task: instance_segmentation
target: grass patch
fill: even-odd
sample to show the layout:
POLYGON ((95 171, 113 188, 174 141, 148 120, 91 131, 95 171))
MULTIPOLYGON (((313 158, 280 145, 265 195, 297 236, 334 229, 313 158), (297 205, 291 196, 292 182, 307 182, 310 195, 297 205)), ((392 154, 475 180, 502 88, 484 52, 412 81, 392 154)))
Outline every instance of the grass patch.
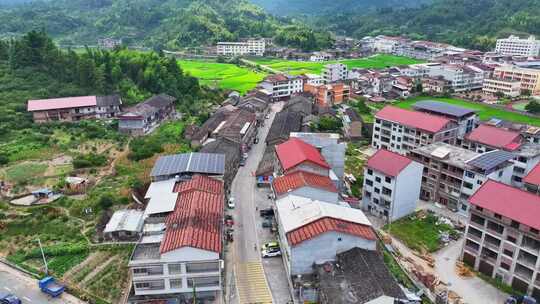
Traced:
POLYGON ((455 230, 450 226, 446 224, 437 224, 438 218, 434 215, 430 213, 420 212, 405 218, 403 218, 390 224, 385 226, 383 229, 404 242, 406 246, 413 250, 420 252, 426 250, 429 252, 434 252, 441 248, 441 244, 439 238, 441 232, 455 233, 455 230))
POLYGON ((512 106, 512 108, 518 110, 522 111, 526 111, 525 107, 528 105, 528 102, 524 102, 526 103, 514 103, 512 106))
POLYGON ((339 61, 317 62, 295 61, 276 59, 260 58, 262 59, 253 59, 254 62, 260 65, 264 65, 275 70, 292 74, 293 75, 297 75, 307 73, 316 74, 320 74, 325 65, 332 63, 340 62, 348 66, 349 69, 356 68, 365 68, 382 69, 387 67, 420 63, 424 62, 422 61, 410 58, 383 54, 379 54, 374 56, 364 58, 343 60, 339 61))
POLYGON ((32 162, 30 163, 23 163, 12 166, 5 170, 5 175, 7 180, 14 183, 21 184, 27 184, 32 180, 43 175, 49 166, 43 163, 36 163, 32 162))
POLYGON ((459 99, 449 98, 420 97, 419 97, 399 102, 395 104, 398 107, 406 109, 411 109, 413 104, 421 100, 432 100, 439 101, 459 106, 477 111, 480 119, 485 121, 495 117, 501 119, 540 127, 540 118, 532 117, 517 113, 510 112, 503 109, 497 109, 481 103, 471 102, 459 99))
POLYGON ((253 71, 252 69, 238 66, 234 64, 220 63, 211 61, 179 60, 178 62, 182 69, 200 80, 201 83, 212 87, 216 87, 238 91, 243 94, 257 86, 258 83, 263 80, 266 74, 253 71))

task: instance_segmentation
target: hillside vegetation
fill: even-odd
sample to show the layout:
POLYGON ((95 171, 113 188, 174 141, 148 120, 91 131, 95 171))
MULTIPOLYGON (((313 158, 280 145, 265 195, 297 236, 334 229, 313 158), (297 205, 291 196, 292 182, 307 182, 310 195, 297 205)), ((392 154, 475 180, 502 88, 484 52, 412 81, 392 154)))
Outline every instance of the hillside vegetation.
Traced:
POLYGON ((122 38, 125 43, 144 46, 154 49, 176 49, 204 45, 226 40, 234 41, 247 37, 272 37, 284 44, 305 49, 318 49, 331 45, 331 38, 325 31, 315 32, 305 26, 286 19, 278 19, 268 14, 262 9, 243 0, 92 0, 60 0, 58 1, 40 1, 30 4, 24 4, 11 8, 0 9, 0 33, 5 36, 21 34, 31 30, 44 29, 61 44, 70 45, 95 45, 98 39, 106 37, 122 38))
POLYGON ((424 39, 428 40, 446 42, 459 46, 483 50, 491 49, 494 45, 496 39, 513 33, 525 35, 531 34, 540 35, 540 0, 434 0, 433 3, 414 8, 404 8, 400 6, 393 8, 382 8, 366 14, 351 13, 345 10, 341 13, 329 14, 317 19, 313 22, 322 28, 339 33, 344 33, 359 38, 369 35, 405 35, 415 39, 424 39))

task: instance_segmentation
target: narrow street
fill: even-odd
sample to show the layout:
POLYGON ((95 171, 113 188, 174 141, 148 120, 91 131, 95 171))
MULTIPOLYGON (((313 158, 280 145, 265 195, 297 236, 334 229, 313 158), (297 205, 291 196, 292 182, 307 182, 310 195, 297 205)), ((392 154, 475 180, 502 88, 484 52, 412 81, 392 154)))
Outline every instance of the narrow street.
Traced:
POLYGON ((240 168, 232 185, 231 197, 235 199, 235 209, 230 211, 234 218, 234 241, 229 247, 226 262, 228 269, 227 273, 228 291, 226 299, 228 303, 287 303, 289 296, 289 292, 283 264, 279 258, 262 261, 260 250, 261 245, 268 240, 268 229, 262 228, 262 221, 258 213, 258 209, 267 207, 267 190, 257 188, 254 174, 266 148, 265 139, 276 113, 280 110, 280 105, 274 103, 269 119, 265 119, 265 125, 258 130, 259 143, 252 146, 245 166, 240 168))
POLYGON ((74 297, 66 293, 62 294, 61 297, 54 299, 41 292, 38 286, 38 281, 0 262, 0 293, 8 293, 13 294, 19 297, 23 303, 34 303, 38 304, 47 303, 70 304, 84 304, 85 302, 74 297))

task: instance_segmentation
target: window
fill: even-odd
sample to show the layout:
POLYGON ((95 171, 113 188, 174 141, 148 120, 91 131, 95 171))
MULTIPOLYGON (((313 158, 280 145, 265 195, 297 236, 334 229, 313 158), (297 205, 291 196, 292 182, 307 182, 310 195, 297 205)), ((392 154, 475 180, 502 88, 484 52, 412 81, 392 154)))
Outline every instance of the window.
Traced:
POLYGON ((379 183, 381 182, 381 178, 380 177, 376 177, 375 180, 378 184, 379 183))
POLYGON ((366 191, 364 195, 365 197, 370 198, 371 198, 371 193, 367 191, 366 191))
POLYGON ((391 183, 392 182, 392 178, 390 177, 385 177, 385 182, 387 183, 391 183))
POLYGON ((342 241, 342 238, 340 237, 339 236, 337 240, 340 242, 342 241))
POLYGON ((219 262, 207 262, 205 263, 190 263, 186 264, 186 270, 188 273, 209 272, 218 272, 219 270, 219 262))
POLYGON ((483 210, 483 208, 478 206, 474 207, 477 208, 475 209, 482 212, 483 210))
POLYGON ((466 170, 465 175, 466 177, 473 178, 475 177, 475 174, 473 172, 467 171, 466 170))
POLYGON ((512 257, 513 255, 513 251, 506 249, 504 249, 503 252, 505 255, 512 257))
POLYGON ((503 175, 503 171, 501 171, 503 170, 499 171, 498 176, 500 179, 503 175))
POLYGON ((538 234, 540 232, 538 230, 534 228, 530 228, 530 232, 534 234, 538 234))
POLYGON ((380 193, 380 189, 379 188, 375 188, 374 191, 375 193, 379 194, 380 193))
POLYGON ((188 281, 188 288, 199 287, 219 287, 220 283, 219 275, 215 277, 204 277, 190 278, 186 281, 188 281))
POLYGON ((169 264, 168 266, 169 274, 173 274, 172 275, 176 274, 180 274, 182 271, 182 265, 180 264, 169 264))
POLYGON ((374 172, 370 169, 368 169, 367 172, 368 175, 372 175, 373 173, 374 172))
POLYGON ((171 279, 170 282, 170 288, 173 289, 181 289, 182 287, 182 279, 171 279))
POLYGON ((500 265, 501 267, 502 268, 508 271, 510 270, 510 265, 507 264, 503 262, 502 261, 500 265))
POLYGON ((506 240, 512 243, 516 243, 517 241, 518 240, 514 237, 509 235, 508 234, 506 240))
POLYGON ((502 216, 499 214, 495 213, 494 216, 496 219, 502 219, 502 216))
POLYGON ((512 228, 519 229, 520 224, 519 223, 519 222, 512 220, 510 225, 512 228))
POLYGON ((373 182, 371 180, 367 179, 365 181, 366 185, 371 186, 373 185, 373 182))
POLYGON ((165 288, 164 281, 165 280, 155 280, 151 281, 141 282, 136 282, 135 284, 135 288, 139 290, 161 290, 165 288))
POLYGON ((472 189, 473 187, 473 185, 471 183, 465 182, 463 183, 463 187, 464 187, 468 189, 472 189))

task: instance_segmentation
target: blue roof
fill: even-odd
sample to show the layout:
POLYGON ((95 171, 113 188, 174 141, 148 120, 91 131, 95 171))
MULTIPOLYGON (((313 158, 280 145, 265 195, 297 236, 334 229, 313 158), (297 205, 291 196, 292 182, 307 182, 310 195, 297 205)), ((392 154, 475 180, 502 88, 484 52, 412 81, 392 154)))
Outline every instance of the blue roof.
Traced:
POLYGON ((185 173, 199 173, 206 174, 223 175, 225 171, 225 154, 201 153, 185 153, 183 154, 169 155, 160 157, 156 162, 152 170, 151 175, 152 177, 161 176, 167 176, 185 173))
POLYGON ((486 152, 468 161, 467 160, 467 164, 486 171, 489 171, 506 162, 514 158, 515 156, 514 154, 506 151, 498 150, 486 152))
POLYGON ((470 109, 454 105, 443 102, 428 100, 416 102, 413 106, 414 109, 422 111, 422 110, 434 113, 438 113, 444 115, 446 115, 458 118, 472 114, 477 111, 470 109))

